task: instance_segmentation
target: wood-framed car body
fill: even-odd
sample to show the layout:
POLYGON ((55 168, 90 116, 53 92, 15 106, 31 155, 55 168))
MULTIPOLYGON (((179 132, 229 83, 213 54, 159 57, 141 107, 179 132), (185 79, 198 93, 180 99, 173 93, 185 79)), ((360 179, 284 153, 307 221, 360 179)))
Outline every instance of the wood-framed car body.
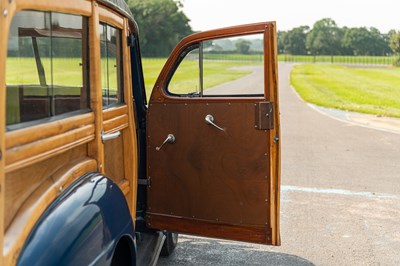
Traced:
MULTIPOLYGON (((108 178, 111 184, 115 184, 124 196, 131 220, 140 224, 140 218, 145 219, 148 228, 276 245, 280 244, 279 229, 279 176, 280 172, 279 137, 279 113, 277 89, 277 76, 275 23, 261 23, 195 34, 184 39, 171 54, 156 84, 147 110, 145 97, 137 26, 123 0, 89 0, 53 1, 39 0, 0 0, 0 119, 0 249, 3 265, 13 265, 17 263, 31 234, 44 218, 45 212, 78 182, 90 173, 97 173, 108 178), (263 152, 263 158, 257 163, 263 170, 254 172, 258 179, 263 174, 263 179, 248 185, 261 184, 257 204, 253 207, 263 213, 263 225, 249 221, 243 223, 236 215, 216 222, 215 217, 206 218, 207 212, 200 220, 182 215, 158 212, 169 197, 162 177, 158 177, 158 173, 168 173, 172 168, 163 162, 155 172, 156 167, 149 168, 161 153, 154 152, 165 132, 161 130, 170 130, 168 120, 175 118, 179 121, 185 113, 181 106, 190 106, 201 111, 202 105, 211 107, 203 111, 215 111, 218 115, 230 105, 236 110, 232 115, 245 112, 240 121, 245 121, 250 139, 255 135, 252 146, 257 148, 259 139, 264 147, 256 152, 263 152), (56 116, 50 119, 37 121, 18 128, 6 127, 7 50, 11 24, 16 13, 25 10, 70 14, 87 18, 87 48, 82 49, 87 55, 87 71, 89 103, 87 110, 73 115, 56 116), (213 38, 251 34, 260 32, 264 37, 264 96, 250 97, 220 97, 206 98, 174 97, 166 91, 167 82, 173 73, 182 52, 189 45, 213 38), (121 32, 120 65, 123 98, 121 102, 103 108, 101 59, 100 30, 101 25, 108 25, 121 32), (270 102, 274 108, 273 128, 266 130, 254 130, 255 113, 260 104, 270 102), (102 142, 102 137, 119 132, 120 137, 102 142), (144 206, 138 213, 137 206, 144 206), (168 111, 162 110, 165 105, 168 111), (147 126, 144 122, 148 117, 147 126), (151 204, 146 207, 146 201, 151 204)), ((227 128, 228 132, 240 132, 244 127, 233 129, 227 128)), ((181 142, 183 130, 177 136, 181 142)), ((232 141, 223 147, 231 147, 232 141)), ((178 152, 174 156, 186 156, 178 152)), ((257 203, 254 198, 248 202, 257 203)), ((211 203, 204 200, 203 204, 211 203)), ((227 126, 234 127, 235 123, 227 126)))
POLYGON ((16 1, 0 1, 3 14, 0 19, 0 24, 2 36, 0 57, 1 73, 1 92, 0 100, 2 104, 1 113, 1 147, 2 151, 1 166, 1 235, 2 260, 5 265, 13 265, 17 262, 24 245, 32 230, 50 204, 82 176, 91 172, 97 172, 109 177, 121 190, 129 207, 129 215, 134 221, 136 210, 137 168, 136 130, 134 120, 134 110, 132 100, 130 53, 127 37, 133 32, 137 32, 136 25, 131 16, 120 9, 111 1, 40 1, 20 0, 16 1), (5 130, 6 83, 6 62, 9 31, 14 15, 25 10, 33 10, 43 12, 56 12, 84 17, 88 19, 87 32, 88 45, 87 50, 88 56, 90 88, 89 110, 80 114, 58 117, 16 130, 5 130), (104 23, 118 29, 122 35, 121 53, 125 55, 121 60, 124 99, 121 103, 106 108, 102 107, 100 47, 99 23, 104 23), (102 134, 110 133, 120 132, 121 137, 102 143, 102 134))

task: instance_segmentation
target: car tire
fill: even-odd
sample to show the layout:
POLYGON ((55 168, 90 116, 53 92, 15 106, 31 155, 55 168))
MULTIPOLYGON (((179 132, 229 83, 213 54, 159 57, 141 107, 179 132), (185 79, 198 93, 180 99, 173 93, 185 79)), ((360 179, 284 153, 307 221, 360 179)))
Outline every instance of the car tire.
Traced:
POLYGON ((166 232, 165 235, 166 235, 166 239, 165 240, 162 248, 160 254, 162 257, 166 257, 170 256, 173 252, 178 243, 178 233, 166 232))

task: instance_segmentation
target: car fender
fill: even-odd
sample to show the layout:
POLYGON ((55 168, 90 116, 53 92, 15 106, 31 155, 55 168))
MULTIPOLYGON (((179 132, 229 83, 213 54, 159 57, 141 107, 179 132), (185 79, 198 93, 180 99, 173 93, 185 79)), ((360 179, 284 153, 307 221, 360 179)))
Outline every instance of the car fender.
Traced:
POLYGON ((134 228, 128 205, 122 192, 116 184, 108 178, 98 173, 89 173, 79 179, 54 200, 42 215, 29 235, 21 252, 17 265, 110 265, 113 258, 114 250, 120 239, 128 240, 132 248, 130 255, 134 263, 136 252, 134 228))

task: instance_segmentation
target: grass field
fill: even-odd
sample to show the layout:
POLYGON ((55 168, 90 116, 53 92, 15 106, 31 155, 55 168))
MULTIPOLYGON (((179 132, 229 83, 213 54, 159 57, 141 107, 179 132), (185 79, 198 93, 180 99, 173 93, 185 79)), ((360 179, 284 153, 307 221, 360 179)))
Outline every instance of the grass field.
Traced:
MULTIPOLYGON (((42 63, 46 78, 47 85, 78 86, 82 86, 83 82, 82 65, 82 58, 58 58, 54 57, 52 61, 50 58, 41 58, 42 63)), ((6 83, 10 85, 35 84, 39 84, 39 77, 35 59, 32 57, 9 57, 7 60, 7 68, 6 83)), ((102 67, 100 68, 106 73, 102 77, 102 83, 103 87, 108 87, 106 78, 107 74, 107 63, 109 64, 108 83, 111 88, 116 88, 117 84, 117 76, 115 64, 115 61, 108 61, 102 58, 101 63, 102 67)))
MULTIPOLYGON (((303 99, 314 104, 341 109, 387 116, 400 117, 400 68, 355 68, 326 64, 308 64, 295 66, 291 75, 292 83, 303 99)), ((248 60, 233 60, 233 55, 227 55, 231 60, 204 60, 204 87, 209 88, 241 77, 251 72, 235 69, 242 66, 259 64, 261 62, 253 55, 249 55, 248 60)), ((34 59, 14 58, 7 58, 7 84, 38 84, 39 80, 34 59)), ((53 76, 53 83, 65 85, 73 87, 82 85, 82 79, 80 59, 58 59, 53 61, 53 76)), ((172 82, 174 93, 185 93, 197 91, 199 82, 199 71, 196 61, 184 63, 177 72, 172 82)), ((145 83, 148 98, 163 65, 167 62, 165 58, 155 59, 144 58, 143 63, 145 83)), ((43 64, 46 73, 50 73, 51 64, 44 59, 43 64)), ((384 58, 375 57, 375 63, 384 58)), ((364 63, 373 59, 364 58, 364 63)), ((331 57, 320 57, 322 59, 327 60, 331 57)), ((49 84, 50 76, 46 76, 49 84)))
POLYGON ((291 83, 303 99, 308 102, 319 105, 339 109, 379 115, 395 117, 400 117, 400 68, 355 68, 333 65, 317 64, 295 65, 291 74, 291 83))
MULTIPOLYGON (((262 64, 259 60, 259 55, 249 55, 249 58, 245 60, 236 60, 233 55, 228 55, 230 60, 216 60, 204 61, 204 89, 212 87, 241 77, 250 73, 249 71, 233 69, 241 66, 262 64)), ((55 58, 54 57, 52 63, 49 58, 42 58, 42 62, 48 85, 54 84, 75 87, 82 86, 82 68, 80 58, 69 58, 71 59, 55 58)), ((34 58, 7 58, 7 78, 6 82, 8 85, 39 84, 39 76, 34 58)), ((174 76, 172 83, 173 87, 171 92, 178 93, 186 93, 198 91, 199 83, 199 66, 196 60, 189 60, 183 62, 174 76)), ((143 59, 144 76, 147 96, 148 98, 159 74, 166 61, 166 58, 150 59, 143 59)), ((110 85, 117 84, 116 77, 115 68, 110 67, 109 80, 110 85)), ((40 94, 47 93, 47 91, 42 92, 34 91, 33 94, 40 94)), ((102 69, 105 69, 106 61, 102 60, 102 69)), ((106 87, 103 83, 107 81, 102 79, 102 84, 106 87)), ((28 89, 25 93, 29 94, 28 89)))
MULTIPOLYGON (((232 69, 238 67, 259 64, 249 61, 231 61, 204 61, 204 89, 212 87, 229 81, 234 80, 251 73, 252 72, 232 69)), ((169 90, 174 93, 188 93, 196 91, 198 89, 199 79, 199 67, 197 61, 193 60, 194 61, 185 61, 180 65, 171 81, 169 90)), ((162 68, 165 63, 166 59, 143 59, 143 68, 147 97, 149 97, 158 76, 162 68)))
MULTIPOLYGON (((50 58, 42 58, 42 63, 46 76, 47 85, 53 83, 53 84, 73 86, 82 86, 82 68, 80 65, 83 59, 77 58, 54 58, 52 62, 51 62, 50 58), (51 77, 51 68, 53 68, 53 73, 57 73, 51 77)), ((7 58, 7 75, 6 84, 39 84, 39 78, 35 60, 34 58, 7 58)))

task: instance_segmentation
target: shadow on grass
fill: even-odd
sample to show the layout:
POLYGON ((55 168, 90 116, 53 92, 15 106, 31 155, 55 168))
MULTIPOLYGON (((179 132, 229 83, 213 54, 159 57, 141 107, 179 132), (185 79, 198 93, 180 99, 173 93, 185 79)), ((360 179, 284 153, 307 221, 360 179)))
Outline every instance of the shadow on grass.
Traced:
POLYGON ((228 241, 182 235, 179 235, 179 242, 173 254, 166 258, 160 258, 157 265, 161 266, 165 265, 228 265, 284 265, 308 266, 315 265, 311 262, 298 256, 283 253, 267 251, 268 247, 261 245, 256 245, 239 242, 228 241))

